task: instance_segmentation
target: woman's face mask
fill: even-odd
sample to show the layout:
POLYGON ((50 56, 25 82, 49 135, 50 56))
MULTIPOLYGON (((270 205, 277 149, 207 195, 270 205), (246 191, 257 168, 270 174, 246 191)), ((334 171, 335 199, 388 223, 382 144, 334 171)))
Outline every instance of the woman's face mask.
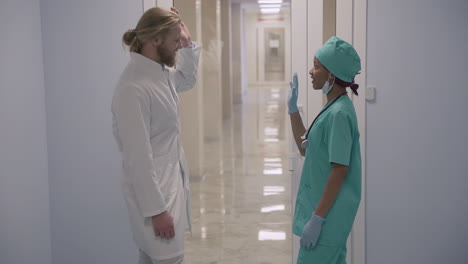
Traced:
POLYGON ((324 95, 327 95, 332 89, 334 85, 335 81, 335 79, 334 79, 332 84, 331 85, 329 81, 331 74, 331 72, 328 77, 328 79, 324 84, 322 87, 322 91, 324 95))

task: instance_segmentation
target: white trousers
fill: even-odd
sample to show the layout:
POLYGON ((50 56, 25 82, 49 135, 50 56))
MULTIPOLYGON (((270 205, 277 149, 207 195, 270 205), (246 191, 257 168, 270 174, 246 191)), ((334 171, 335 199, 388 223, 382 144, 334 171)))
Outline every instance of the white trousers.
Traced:
POLYGON ((139 260, 138 264, 183 264, 184 255, 181 255, 170 259, 160 260, 151 259, 151 257, 141 250, 139 250, 139 260))

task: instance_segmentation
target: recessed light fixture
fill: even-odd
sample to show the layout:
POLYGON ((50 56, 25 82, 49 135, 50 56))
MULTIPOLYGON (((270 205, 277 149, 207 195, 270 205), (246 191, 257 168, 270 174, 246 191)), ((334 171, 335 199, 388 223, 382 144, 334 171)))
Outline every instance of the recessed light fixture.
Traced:
POLYGON ((282 0, 258 0, 258 4, 281 4, 282 2, 282 0))
POLYGON ((280 8, 262 8, 260 9, 261 13, 266 14, 275 14, 280 12, 280 8))
POLYGON ((260 4, 259 7, 262 8, 280 8, 281 6, 281 4, 260 4))

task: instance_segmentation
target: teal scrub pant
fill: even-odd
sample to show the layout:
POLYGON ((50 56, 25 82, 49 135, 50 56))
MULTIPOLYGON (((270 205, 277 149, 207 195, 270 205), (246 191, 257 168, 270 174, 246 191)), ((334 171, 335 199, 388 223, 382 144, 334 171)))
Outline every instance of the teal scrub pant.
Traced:
POLYGON ((325 246, 318 244, 315 248, 311 249, 305 249, 301 247, 299 251, 298 259, 297 260, 297 264, 346 264, 346 257, 347 251, 346 247, 341 247, 325 246))

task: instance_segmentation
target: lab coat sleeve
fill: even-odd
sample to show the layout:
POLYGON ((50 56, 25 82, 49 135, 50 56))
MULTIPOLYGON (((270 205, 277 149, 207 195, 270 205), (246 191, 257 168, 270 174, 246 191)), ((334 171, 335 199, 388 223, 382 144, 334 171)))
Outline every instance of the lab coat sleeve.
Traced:
POLYGON ((177 63, 175 68, 170 71, 171 75, 171 79, 175 86, 177 93, 181 93, 192 89, 195 85, 197 78, 197 74, 199 58, 201 50, 200 45, 196 42, 192 42, 192 46, 183 48, 179 50, 177 63))
POLYGON ((116 119, 118 136, 122 145, 122 152, 126 171, 135 192, 137 202, 141 212, 144 217, 154 216, 166 211, 166 204, 158 182, 156 172, 154 166, 152 149, 149 136, 150 114, 150 97, 137 87, 125 87, 116 98, 114 108, 114 114, 116 119))

